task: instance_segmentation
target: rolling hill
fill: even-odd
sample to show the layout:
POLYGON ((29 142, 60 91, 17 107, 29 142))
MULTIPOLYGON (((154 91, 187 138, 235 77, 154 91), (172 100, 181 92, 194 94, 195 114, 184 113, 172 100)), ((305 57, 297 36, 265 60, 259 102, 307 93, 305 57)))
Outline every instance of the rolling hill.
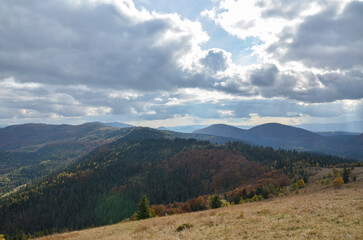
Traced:
POLYGON ((153 204, 165 204, 177 201, 184 201, 217 191, 223 193, 244 186, 249 186, 249 195, 260 189, 266 189, 267 184, 273 184, 276 189, 288 183, 287 178, 293 181, 309 177, 302 167, 313 166, 318 163, 322 166, 347 162, 354 162, 335 157, 290 151, 277 150, 247 145, 240 142, 229 143, 225 145, 215 145, 205 141, 176 138, 171 133, 147 128, 131 128, 126 135, 114 141, 99 147, 73 163, 66 169, 54 172, 43 180, 34 183, 14 193, 0 199, 0 232, 11 234, 21 232, 39 235, 59 231, 81 229, 92 226, 96 226, 114 223, 131 216, 136 211, 136 204, 142 194, 147 194, 153 204))
POLYGON ((328 154, 336 155, 349 158, 353 158, 363 160, 363 145, 359 144, 359 136, 351 135, 331 135, 325 136, 299 128, 275 123, 269 123, 254 127, 248 130, 240 129, 236 127, 220 124, 212 125, 206 128, 194 131, 194 133, 214 135, 218 136, 229 137, 252 143, 257 145, 268 146, 272 147, 276 149, 280 148, 287 149, 293 149, 301 151, 318 152, 328 154))

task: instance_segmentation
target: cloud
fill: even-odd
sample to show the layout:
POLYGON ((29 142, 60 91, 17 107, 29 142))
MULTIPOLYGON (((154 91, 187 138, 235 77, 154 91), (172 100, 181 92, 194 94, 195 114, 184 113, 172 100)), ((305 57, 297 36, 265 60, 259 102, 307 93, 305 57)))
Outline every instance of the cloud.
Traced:
POLYGON ((363 33, 360 29, 363 21, 363 2, 353 1, 294 1, 280 0, 238 1, 224 0, 210 10, 205 10, 202 14, 210 19, 229 33, 242 39, 252 37, 262 40, 252 46, 252 55, 259 55, 259 62, 244 66, 236 66, 232 72, 231 66, 227 75, 216 84, 217 89, 238 95, 261 96, 267 98, 281 97, 288 99, 313 103, 327 102, 348 99, 359 99, 363 98, 362 88, 363 78, 363 33))
POLYGON ((200 62, 210 70, 215 73, 215 72, 220 71, 224 71, 226 70, 228 66, 228 62, 230 58, 230 54, 220 49, 211 49, 209 50, 208 50, 207 54, 204 58, 200 59, 200 62))
POLYGON ((263 65, 262 68, 253 70, 251 72, 250 78, 253 84, 259 86, 270 86, 274 84, 276 76, 277 75, 279 70, 278 69, 275 65, 271 64, 266 64, 268 65, 263 65))
POLYGON ((160 14, 136 9, 132 1, 45 1, 35 0, 31 2, 25 0, 17 1, 5 0, 0 3, 2 11, 0 15, 0 77, 13 77, 22 82, 35 82, 70 85, 75 84, 84 84, 88 86, 99 87, 136 89, 146 91, 169 89, 192 84, 189 78, 185 76, 185 70, 193 61, 194 56, 199 50, 199 44, 207 40, 208 36, 203 32, 199 23, 181 19, 177 14, 160 14))
MULTIPOLYGON (((85 116, 94 116, 107 114, 111 111, 111 107, 100 104, 94 105, 80 102, 71 95, 72 89, 69 92, 42 84, 36 83, 21 83, 17 82, 13 79, 5 79, 0 82, 0 102, 2 103, 0 109, 0 118, 29 118, 27 119, 36 118, 53 118, 57 117, 62 118, 73 118, 85 116)), ((78 92, 82 91, 80 88, 78 92)))
POLYGON ((0 7, 0 119, 87 119, 104 117, 108 119, 134 121, 176 119, 231 119, 236 122, 238 118, 248 119, 254 114, 260 117, 273 117, 298 118, 302 116, 335 117, 347 112, 351 113, 357 110, 357 106, 347 109, 343 101, 359 102, 363 98, 362 35, 359 29, 362 18, 362 2, 342 1, 298 1, 276 0, 255 1, 227 0, 216 2, 217 6, 202 13, 230 34, 244 40, 243 50, 258 61, 243 65, 233 61, 232 54, 220 46, 207 49, 203 48, 210 37, 203 29, 202 22, 192 21, 181 17, 176 13, 170 14, 136 8, 132 0, 2 0, 0 7))
POLYGON ((275 53, 276 58, 283 62, 290 61, 301 61, 306 67, 311 67, 327 69, 350 69, 356 67, 363 68, 363 32, 361 27, 363 20, 363 2, 351 2, 340 12, 337 6, 328 8, 314 15, 307 17, 304 22, 297 27, 295 34, 288 31, 282 33, 281 41, 274 43, 269 49, 269 53, 275 53), (284 54, 280 55, 281 52, 285 52, 284 54))

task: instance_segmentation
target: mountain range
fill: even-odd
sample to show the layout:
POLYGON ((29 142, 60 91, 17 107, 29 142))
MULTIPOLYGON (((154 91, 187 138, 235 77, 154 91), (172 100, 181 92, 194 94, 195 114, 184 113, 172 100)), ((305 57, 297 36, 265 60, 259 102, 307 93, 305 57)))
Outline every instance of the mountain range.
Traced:
MULTIPOLYGON (((230 140, 225 144, 214 144, 209 142, 182 138, 177 136, 204 136, 205 141, 211 136, 196 133, 189 135, 139 127, 120 129, 104 129, 116 135, 98 134, 92 136, 115 136, 110 141, 90 150, 65 166, 57 169, 13 192, 0 197, 0 232, 6 234, 11 239, 17 239, 18 232, 37 236, 62 231, 67 231, 114 223, 130 217, 136 210, 137 203, 142 195, 146 194, 152 204, 169 204, 171 209, 178 210, 179 202, 187 202, 185 212, 192 208, 189 203, 198 202, 201 197, 218 192, 225 195, 232 193, 230 201, 238 201, 243 195, 242 187, 247 191, 245 197, 252 198, 263 193, 268 198, 269 194, 301 178, 307 181, 309 176, 305 166, 329 166, 354 163, 355 161, 332 156, 293 151, 277 150, 246 144, 240 141, 230 142, 232 138, 212 137, 221 140, 230 140)), ((66 139, 85 139, 76 133, 76 138, 66 134, 66 139)), ((104 128, 95 124, 92 128, 104 128)), ((86 139, 94 139, 88 135, 86 139)), ((62 154, 68 154, 66 149, 62 154)), ((37 143, 41 142, 39 136, 37 143)), ((48 138, 53 141, 54 137, 48 138)))
POLYGON ((348 158, 363 160, 363 146, 361 143, 363 136, 363 134, 358 135, 354 134, 330 134, 326 133, 320 134, 314 133, 304 129, 275 123, 270 123, 266 124, 260 125, 247 130, 223 124, 217 124, 201 129, 194 131, 194 133, 220 136, 232 138, 259 145, 272 147, 276 149, 280 148, 285 149, 293 149, 301 151, 317 152, 322 153, 336 155, 348 158))

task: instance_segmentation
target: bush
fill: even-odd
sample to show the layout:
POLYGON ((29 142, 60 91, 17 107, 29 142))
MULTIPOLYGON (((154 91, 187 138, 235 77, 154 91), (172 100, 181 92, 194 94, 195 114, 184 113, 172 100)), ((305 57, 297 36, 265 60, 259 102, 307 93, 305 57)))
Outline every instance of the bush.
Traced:
POLYGON ((221 200, 221 204, 222 202, 221 207, 227 207, 231 205, 227 200, 223 199, 221 200))
POLYGON ((188 229, 192 227, 193 225, 188 223, 184 223, 184 224, 179 225, 176 230, 178 232, 185 230, 183 229, 188 229))
POLYGON ((260 195, 256 195, 256 194, 249 200, 252 202, 259 201, 263 200, 263 198, 261 194, 260 195))
POLYGON ((294 191, 299 190, 299 187, 297 183, 294 183, 291 188, 291 191, 294 191))
POLYGON ((297 183, 297 184, 300 190, 301 187, 302 188, 306 187, 306 185, 303 179, 300 179, 297 183))
POLYGON ((339 187, 343 185, 344 183, 344 181, 342 177, 338 177, 334 179, 333 184, 335 187, 339 187))

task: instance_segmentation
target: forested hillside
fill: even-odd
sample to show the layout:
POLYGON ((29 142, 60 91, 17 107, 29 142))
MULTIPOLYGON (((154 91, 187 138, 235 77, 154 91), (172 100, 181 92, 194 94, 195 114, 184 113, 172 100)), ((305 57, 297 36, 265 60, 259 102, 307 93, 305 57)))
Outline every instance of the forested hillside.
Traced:
POLYGON ((7 193, 15 188, 24 184, 31 183, 34 179, 43 177, 55 170, 65 168, 75 160, 80 157, 88 153, 97 147, 110 142, 128 133, 128 130, 107 127, 97 124, 89 123, 77 126, 67 125, 26 124, 10 126, 0 130, 0 196, 7 193))
MULTIPOLYGON (((104 144, 109 143, 133 131, 129 124, 124 126, 128 128, 121 129, 117 128, 96 123, 87 123, 80 125, 58 125, 36 124, 13 125, 0 130, 0 196, 6 194, 20 186, 31 183, 35 179, 41 178, 54 171, 65 168, 76 159, 88 153, 95 148, 104 144)), ((169 138, 181 137, 182 138, 195 138, 201 140, 208 140, 215 143, 225 143, 235 139, 199 134, 189 134, 163 131, 162 135, 169 138)))
POLYGON ((313 166, 317 164, 321 166, 355 161, 335 157, 281 150, 277 151, 271 148, 255 147, 238 142, 221 145, 215 145, 208 142, 175 138, 168 132, 159 131, 146 128, 133 128, 129 134, 113 142, 100 147, 78 160, 65 170, 54 173, 45 179, 27 187, 16 193, 0 199, 0 232, 10 234, 21 231, 28 234, 39 235, 59 231, 81 229, 86 227, 110 224, 129 217, 135 212, 137 203, 143 193, 150 198, 152 204, 169 203, 186 200, 217 191, 223 193, 241 186, 257 184, 274 183, 277 188, 301 178, 308 180, 309 173, 304 170, 306 166, 313 166))

